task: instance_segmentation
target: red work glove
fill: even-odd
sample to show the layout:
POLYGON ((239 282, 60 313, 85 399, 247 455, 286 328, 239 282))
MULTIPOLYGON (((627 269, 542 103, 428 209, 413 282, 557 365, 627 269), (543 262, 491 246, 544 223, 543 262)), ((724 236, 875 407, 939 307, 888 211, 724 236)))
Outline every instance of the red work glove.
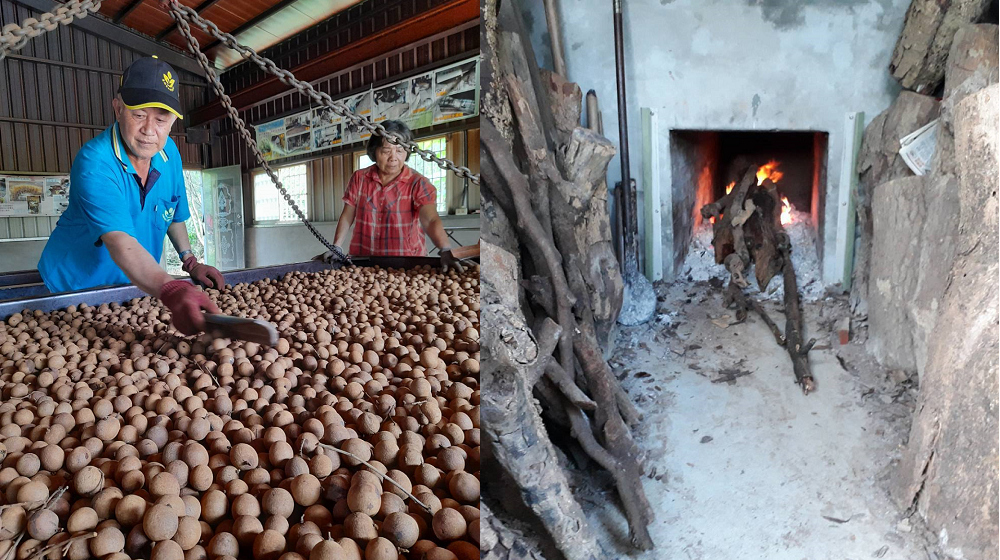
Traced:
POLYGON ((223 277, 219 271, 215 268, 205 264, 199 263, 194 255, 189 255, 185 260, 183 264, 182 269, 189 274, 192 279, 197 283, 205 287, 218 289, 222 289, 225 284, 223 277))
POLYGON ((159 298, 169 309, 172 317, 171 322, 178 331, 186 335, 194 335, 204 330, 205 324, 202 309, 212 313, 221 313, 219 307, 209 299, 207 295, 189 282, 181 280, 173 280, 163 285, 159 298))

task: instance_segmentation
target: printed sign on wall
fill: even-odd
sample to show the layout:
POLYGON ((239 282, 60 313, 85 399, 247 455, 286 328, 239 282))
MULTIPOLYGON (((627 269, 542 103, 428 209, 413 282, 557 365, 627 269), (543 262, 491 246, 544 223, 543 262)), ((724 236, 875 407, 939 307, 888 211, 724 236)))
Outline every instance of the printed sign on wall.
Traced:
POLYGON ((68 175, 43 176, 35 175, 0 175, 0 217, 26 217, 59 216, 64 212, 68 205, 70 179, 68 175))
MULTIPOLYGON (((413 130, 477 115, 479 110, 479 59, 464 61, 341 99, 352 114, 365 118, 373 124, 395 119, 403 121, 413 130)), ((372 134, 362 126, 351 121, 327 107, 320 107, 256 126, 256 139, 266 159, 271 160, 366 141, 372 134)))

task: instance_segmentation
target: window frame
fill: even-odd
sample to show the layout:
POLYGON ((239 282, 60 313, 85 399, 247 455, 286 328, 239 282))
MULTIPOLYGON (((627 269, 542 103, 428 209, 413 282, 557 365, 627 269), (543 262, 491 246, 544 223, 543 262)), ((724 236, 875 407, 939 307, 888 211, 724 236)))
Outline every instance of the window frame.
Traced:
MULTIPOLYGON (((302 223, 291 209, 293 218, 284 220, 280 219, 281 207, 288 204, 278 190, 278 212, 279 218, 275 220, 263 220, 259 218, 257 199, 257 179, 262 176, 270 183, 270 179, 262 168, 257 168, 251 174, 251 185, 253 208, 253 226, 278 226, 297 225, 302 223)), ((302 161, 271 168, 280 176, 282 170, 302 166, 305 184, 305 206, 303 212, 308 220, 312 220, 311 187, 311 166, 309 161, 302 161)))

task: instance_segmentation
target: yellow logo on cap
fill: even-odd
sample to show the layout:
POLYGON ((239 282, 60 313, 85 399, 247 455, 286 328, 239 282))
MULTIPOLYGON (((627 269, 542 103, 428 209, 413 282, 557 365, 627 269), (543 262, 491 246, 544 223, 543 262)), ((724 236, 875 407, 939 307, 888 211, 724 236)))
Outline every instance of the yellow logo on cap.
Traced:
POLYGON ((163 75, 163 82, 166 88, 170 91, 174 91, 175 81, 172 76, 172 73, 168 71, 167 73, 163 75))

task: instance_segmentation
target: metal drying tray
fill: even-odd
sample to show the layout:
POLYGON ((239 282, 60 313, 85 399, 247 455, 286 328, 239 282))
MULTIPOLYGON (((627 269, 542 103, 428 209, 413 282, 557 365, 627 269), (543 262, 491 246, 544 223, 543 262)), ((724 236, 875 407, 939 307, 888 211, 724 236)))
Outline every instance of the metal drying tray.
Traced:
MULTIPOLYGON (((46 289, 36 271, 26 271, 0 277, 0 286, 10 286, 16 282, 23 284, 0 289, 0 321, 25 310, 49 312, 73 305, 87 304, 94 307, 107 303, 123 303, 135 298, 141 298, 148 295, 131 284, 52 294, 46 289), (38 283, 24 285, 25 280, 38 283)), ((232 285, 266 279, 277 279, 290 272, 316 272, 339 268, 339 265, 330 265, 316 261, 306 262, 223 272, 226 283, 232 285)), ((407 269, 425 265, 436 267, 440 265, 440 259, 436 257, 357 257, 352 259, 357 266, 379 266, 383 268, 407 269)))

